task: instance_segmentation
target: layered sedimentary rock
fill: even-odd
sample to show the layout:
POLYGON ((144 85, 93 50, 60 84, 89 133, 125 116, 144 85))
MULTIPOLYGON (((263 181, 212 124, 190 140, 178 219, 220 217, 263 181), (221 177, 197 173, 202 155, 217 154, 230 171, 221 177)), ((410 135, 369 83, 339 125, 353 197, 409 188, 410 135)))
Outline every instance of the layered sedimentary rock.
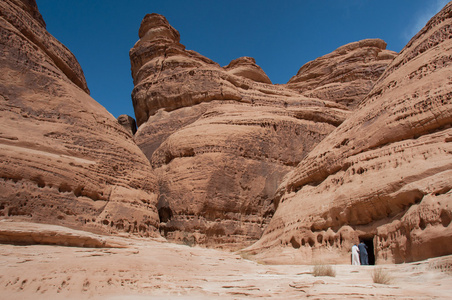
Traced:
POLYGON ((252 58, 245 57, 234 60, 225 68, 193 51, 187 50, 180 42, 180 35, 161 15, 151 14, 144 18, 139 31, 140 39, 130 51, 132 74, 135 85, 132 95, 138 127, 135 140, 151 162, 159 178, 159 196, 158 206, 162 232, 168 239, 217 246, 239 248, 259 238, 274 212, 273 196, 284 175, 293 169, 309 152, 347 117, 350 112, 345 105, 333 101, 303 96, 297 89, 282 85, 272 85, 270 80, 252 58))
POLYGON ((26 222, 15 222, 11 220, 0 220, 0 244, 34 245, 55 245, 75 247, 105 248, 110 247, 126 247, 126 243, 121 243, 117 241, 113 241, 104 236, 98 235, 84 231, 78 230, 73 230, 65 227, 54 225, 26 222))
POLYGON ((134 142, 130 133, 121 126, 113 116, 87 94, 88 90, 81 67, 71 52, 46 31, 44 22, 37 9, 35 1, 4 0, 0 2, 0 120, 0 218, 11 218, 46 223, 60 224, 92 231, 113 232, 125 231, 145 235, 156 235, 158 225, 156 181, 148 161, 134 142))
MULTIPOLYGON (((19 50, 22 46, 28 53, 33 51, 27 48, 33 45, 39 48, 47 57, 51 59, 53 64, 59 69, 61 74, 50 74, 58 77, 63 80, 72 82, 89 94, 88 87, 81 68, 77 60, 69 50, 45 30, 46 25, 39 11, 35 0, 10 0, 0 4, 0 15, 3 19, 2 22, 6 21, 18 31, 24 39, 30 42, 30 44, 20 43, 14 45, 16 54, 21 54, 19 50)), ((52 73, 52 69, 46 69, 47 65, 37 65, 33 60, 22 60, 15 63, 22 63, 32 70, 44 72, 52 73)), ((10 43, 14 42, 12 39, 10 43)))
POLYGON ((271 84, 271 81, 265 73, 256 63, 254 58, 250 57, 242 57, 232 61, 226 66, 224 68, 228 73, 250 79, 254 81, 266 83, 271 84))
POLYGON ((397 53, 386 49, 386 43, 380 39, 367 39, 345 45, 328 54, 307 63, 299 69, 298 73, 289 80, 287 87, 298 91, 303 95, 337 102, 354 109, 372 88, 375 82, 382 74, 389 63, 396 57, 397 53))
POLYGON ((248 250, 259 254, 261 258, 279 261, 290 260, 309 261, 317 259, 334 262, 349 263, 351 246, 361 238, 368 242, 377 263, 392 262, 408 262, 452 253, 452 76, 452 3, 449 3, 414 37, 388 67, 371 91, 351 116, 310 152, 280 186, 275 200, 279 205, 261 240, 248 250))

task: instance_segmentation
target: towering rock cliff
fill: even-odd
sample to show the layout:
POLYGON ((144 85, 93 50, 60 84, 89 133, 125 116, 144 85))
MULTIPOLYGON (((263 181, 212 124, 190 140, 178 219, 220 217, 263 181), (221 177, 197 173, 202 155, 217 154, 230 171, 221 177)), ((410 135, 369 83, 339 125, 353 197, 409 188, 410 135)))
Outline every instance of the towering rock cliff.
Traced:
POLYGON ((315 260, 348 263, 350 246, 360 238, 366 241, 377 262, 406 262, 452 253, 452 150, 451 3, 430 21, 399 54, 385 50, 386 44, 377 39, 359 41, 344 46, 305 65, 286 85, 274 85, 252 57, 240 57, 224 67, 181 45, 179 34, 162 15, 146 15, 139 30, 139 40, 130 52, 134 88, 132 95, 138 126, 137 132, 132 118, 124 115, 117 120, 88 95, 89 91, 82 70, 72 53, 48 33, 34 0, 5 0, 0 2, 0 182, 0 218, 50 223, 106 233, 128 232, 146 236, 157 236, 159 231, 170 240, 235 249, 255 243, 245 250, 268 262, 306 263, 315 260))
MULTIPOLYGON (((239 58, 222 68, 216 63, 193 51, 187 50, 180 42, 179 33, 160 15, 150 14, 143 19, 139 32, 140 39, 130 51, 133 78, 135 85, 132 95, 138 126, 135 141, 147 156, 159 178, 160 197, 158 203, 162 234, 171 240, 233 248, 240 248, 258 239, 274 212, 273 196, 284 175, 293 169, 316 145, 345 120, 351 111, 341 101, 306 97, 300 93, 298 84, 274 85, 252 57, 239 58)), ((387 53, 387 59, 378 59, 378 73, 389 63, 392 52, 382 50, 384 41, 367 40, 344 48, 343 55, 358 56, 357 51, 371 52, 374 59, 380 52, 387 53)), ((364 79, 370 86, 372 77, 364 79)), ((356 73, 354 78, 359 79, 360 73, 356 73)))
POLYGON ((131 134, 118 123, 114 117, 88 95, 89 91, 81 67, 71 52, 46 31, 44 22, 34 0, 2 0, 0 4, 0 203, 0 217, 59 224, 92 231, 111 232, 125 231, 145 235, 158 235, 158 226, 156 178, 147 159, 133 141, 131 134))
POLYGON ((248 250, 258 254, 261 258, 276 261, 309 261, 319 259, 345 263, 350 261, 349 251, 352 245, 360 238, 368 242, 377 263, 392 262, 408 262, 452 253, 452 76, 452 1, 429 22, 407 45, 389 66, 353 114, 309 153, 279 187, 276 200, 278 207, 261 240, 248 250))

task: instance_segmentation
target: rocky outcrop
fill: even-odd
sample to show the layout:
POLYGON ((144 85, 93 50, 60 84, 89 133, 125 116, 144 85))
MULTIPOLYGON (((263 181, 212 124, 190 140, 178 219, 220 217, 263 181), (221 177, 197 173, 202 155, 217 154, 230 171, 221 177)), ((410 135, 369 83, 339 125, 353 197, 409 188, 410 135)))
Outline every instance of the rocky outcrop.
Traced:
POLYGON ((452 3, 449 3, 414 37, 387 68, 373 88, 352 115, 309 153, 279 187, 276 200, 278 207, 261 240, 248 250, 259 254, 260 259, 270 258, 279 261, 298 259, 304 261, 319 259, 332 262, 349 263, 351 245, 360 238, 368 241, 377 263, 392 262, 408 262, 452 253, 452 128, 452 58, 452 42, 450 38, 452 25, 452 3))
POLYGON ((87 94, 88 90, 81 68, 72 53, 48 33, 34 1, 5 0, 0 2, 0 120, 0 217, 61 225, 104 233, 114 233, 124 231, 144 235, 158 235, 157 193, 156 180, 148 161, 132 139, 132 135, 125 130, 110 113, 87 94))
POLYGON ((265 73, 256 63, 254 58, 250 57, 242 57, 232 61, 226 66, 224 68, 228 73, 250 79, 254 81, 259 82, 270 84, 272 83, 271 81, 265 73))
POLYGON ((299 69, 298 73, 289 80, 287 87, 295 90, 306 96, 328 100, 340 103, 354 109, 364 97, 368 94, 375 82, 382 74, 389 63, 396 57, 397 53, 392 51, 386 50, 386 43, 380 39, 367 39, 345 45, 328 54, 307 63, 299 69))
POLYGON ((127 131, 133 135, 135 134, 137 130, 136 121, 131 116, 125 115, 120 115, 117 120, 118 120, 119 124, 123 126, 127 131))
MULTIPOLYGON (((24 56, 22 61, 16 61, 16 63, 20 62, 24 63, 26 68, 44 73, 49 71, 49 75, 63 80, 72 82, 89 94, 89 90, 83 72, 78 62, 72 53, 63 45, 45 30, 47 26, 38 10, 35 0, 10 0, 0 2, 0 17, 2 17, 2 23, 7 22, 6 29, 10 26, 14 27, 14 30, 20 32, 21 40, 14 40, 12 35, 8 35, 8 30, 3 31, 2 40, 11 43, 18 42, 18 45, 12 45, 15 49, 16 55, 23 55, 18 49, 22 47, 26 48, 31 45, 37 46, 44 55, 48 61, 45 63, 50 63, 60 70, 59 74, 51 72, 54 71, 42 62, 39 66, 32 60, 27 60, 24 56)), ((33 49, 23 49, 31 53, 33 49)), ((35 57, 35 60, 39 58, 35 57)))
MULTIPOLYGON (((132 76, 135 84, 132 96, 139 129, 136 133, 132 117, 122 115, 116 121, 106 110, 91 98, 82 70, 72 53, 47 32, 34 0, 4 0, 0 5, 0 219, 57 224, 90 231, 116 234, 123 232, 146 236, 158 236, 157 228, 168 240, 232 249, 240 248, 261 239, 246 250, 266 262, 309 262, 317 260, 348 264, 351 245, 361 238, 367 243, 376 263, 413 261, 452 253, 452 159, 451 31, 452 2, 425 26, 399 54, 386 50, 386 44, 379 39, 365 40, 346 45, 307 64, 286 85, 272 85, 270 79, 251 57, 241 57, 224 67, 180 44, 180 35, 162 15, 145 15, 139 31, 140 39, 130 51, 132 76)), ((24 244, 36 243, 96 247, 107 246, 104 240, 78 232, 38 230, 1 222, 0 242, 24 244)))
POLYGON ((293 169, 314 147, 347 118, 350 113, 346 106, 333 101, 303 96, 300 92, 285 85, 273 85, 265 74, 252 58, 239 58, 223 68, 194 51, 186 50, 179 40, 179 33, 160 15, 150 14, 143 19, 139 32, 140 39, 130 51, 133 78, 135 85, 132 95, 135 112, 139 128, 134 139, 150 161, 159 179, 159 196, 158 205, 162 234, 171 240, 232 248, 239 248, 249 244, 259 238, 274 212, 273 196, 284 175, 293 169))
POLYGON ((0 244, 27 245, 54 245, 74 247, 102 248, 119 247, 128 247, 125 243, 114 241, 105 236, 98 235, 84 231, 70 229, 66 227, 28 222, 12 222, 9 220, 0 220, 0 244))

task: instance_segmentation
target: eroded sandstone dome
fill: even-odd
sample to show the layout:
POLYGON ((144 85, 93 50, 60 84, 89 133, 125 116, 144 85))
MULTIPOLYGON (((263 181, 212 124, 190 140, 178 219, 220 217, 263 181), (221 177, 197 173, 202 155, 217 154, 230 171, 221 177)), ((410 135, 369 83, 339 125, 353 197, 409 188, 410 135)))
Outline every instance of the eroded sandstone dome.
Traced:
POLYGON ((92 231, 107 233, 127 232, 149 236, 156 236, 159 223, 156 207, 157 199, 156 179, 148 161, 132 139, 132 134, 123 128, 110 113, 88 95, 88 90, 82 70, 76 59, 69 50, 46 31, 44 22, 37 9, 36 2, 31 0, 5 0, 0 3, 0 113, 0 217, 62 225, 92 231))
POLYGON ((325 261, 348 263, 350 247, 360 239, 368 240, 377 263, 394 262, 409 262, 452 253, 452 155, 452 84, 451 80, 452 32, 452 3, 449 3, 414 37, 388 67, 354 113, 310 152, 279 186, 275 202, 279 203, 275 214, 260 241, 250 248, 264 258, 280 262, 295 257, 302 261, 312 261, 320 258, 325 261))
POLYGON ((287 87, 298 91, 302 94, 308 96, 337 102, 354 109, 367 94, 373 86, 375 82, 382 74, 387 66, 397 55, 395 51, 386 50, 386 43, 380 39, 367 39, 348 44, 340 47, 331 53, 318 58, 313 61, 307 63, 299 69, 298 73, 289 80, 287 87))
POLYGON ((116 234, 124 232, 147 236, 162 235, 172 241, 235 249, 258 242, 245 250, 264 262, 307 263, 320 259, 325 262, 348 263, 350 246, 360 238, 370 243, 377 262, 408 262, 452 253, 451 140, 451 27, 452 3, 448 5, 425 26, 399 54, 388 50, 383 40, 371 39, 350 43, 305 65, 286 85, 274 85, 252 57, 241 57, 223 67, 180 43, 180 35, 162 15, 146 14, 139 30, 139 39, 130 52, 132 77, 135 85, 132 96, 139 129, 133 137, 133 118, 123 115, 117 121, 91 97, 81 68, 72 53, 49 34, 34 0, 5 0, 0 3, 0 115, 0 218, 66 225, 70 227, 116 234))
MULTIPOLYGON (((291 171, 314 147, 347 118, 351 110, 336 99, 323 99, 302 95, 296 82, 285 85, 272 85, 270 79, 251 57, 238 58, 223 68, 214 62, 180 44, 179 35, 163 16, 151 14, 144 18, 139 31, 140 39, 130 51, 132 74, 135 84, 132 97, 139 128, 134 140, 147 156, 159 178, 160 195, 158 204, 162 234, 171 240, 233 248, 239 248, 249 244, 259 238, 274 212, 275 204, 272 199, 285 174, 291 171)), ((358 60, 360 53, 371 52, 372 59, 382 50, 383 41, 362 42, 343 47, 328 64, 338 69, 344 69, 337 57, 350 56, 358 60)), ((365 79, 367 92, 391 59, 394 52, 388 52, 388 58, 377 60, 378 72, 371 77, 372 68, 368 68, 365 79)), ((358 72, 355 76, 356 81, 362 74, 358 72)), ((341 90, 340 84, 335 90, 341 90)))

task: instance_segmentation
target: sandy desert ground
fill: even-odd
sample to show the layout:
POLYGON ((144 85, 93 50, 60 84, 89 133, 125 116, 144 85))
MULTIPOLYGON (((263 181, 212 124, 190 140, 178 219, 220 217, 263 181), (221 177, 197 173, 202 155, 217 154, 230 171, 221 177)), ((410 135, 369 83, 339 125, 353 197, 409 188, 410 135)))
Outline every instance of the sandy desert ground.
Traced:
POLYGON ((57 226, 14 222, 0 222, 0 237, 4 242, 6 235, 19 234, 33 236, 36 240, 45 236, 61 244, 74 245, 87 237, 98 240, 106 245, 115 245, 120 247, 93 248, 56 245, 18 245, 0 244, 0 275, 1 299, 237 299, 250 298, 297 299, 301 298, 322 299, 449 299, 452 294, 452 255, 409 264, 379 266, 390 272, 394 280, 388 285, 373 283, 371 273, 375 266, 335 265, 336 277, 316 277, 312 275, 313 265, 266 265, 246 259, 237 254, 204 248, 173 244, 160 240, 141 239, 129 237, 105 237, 57 226))

